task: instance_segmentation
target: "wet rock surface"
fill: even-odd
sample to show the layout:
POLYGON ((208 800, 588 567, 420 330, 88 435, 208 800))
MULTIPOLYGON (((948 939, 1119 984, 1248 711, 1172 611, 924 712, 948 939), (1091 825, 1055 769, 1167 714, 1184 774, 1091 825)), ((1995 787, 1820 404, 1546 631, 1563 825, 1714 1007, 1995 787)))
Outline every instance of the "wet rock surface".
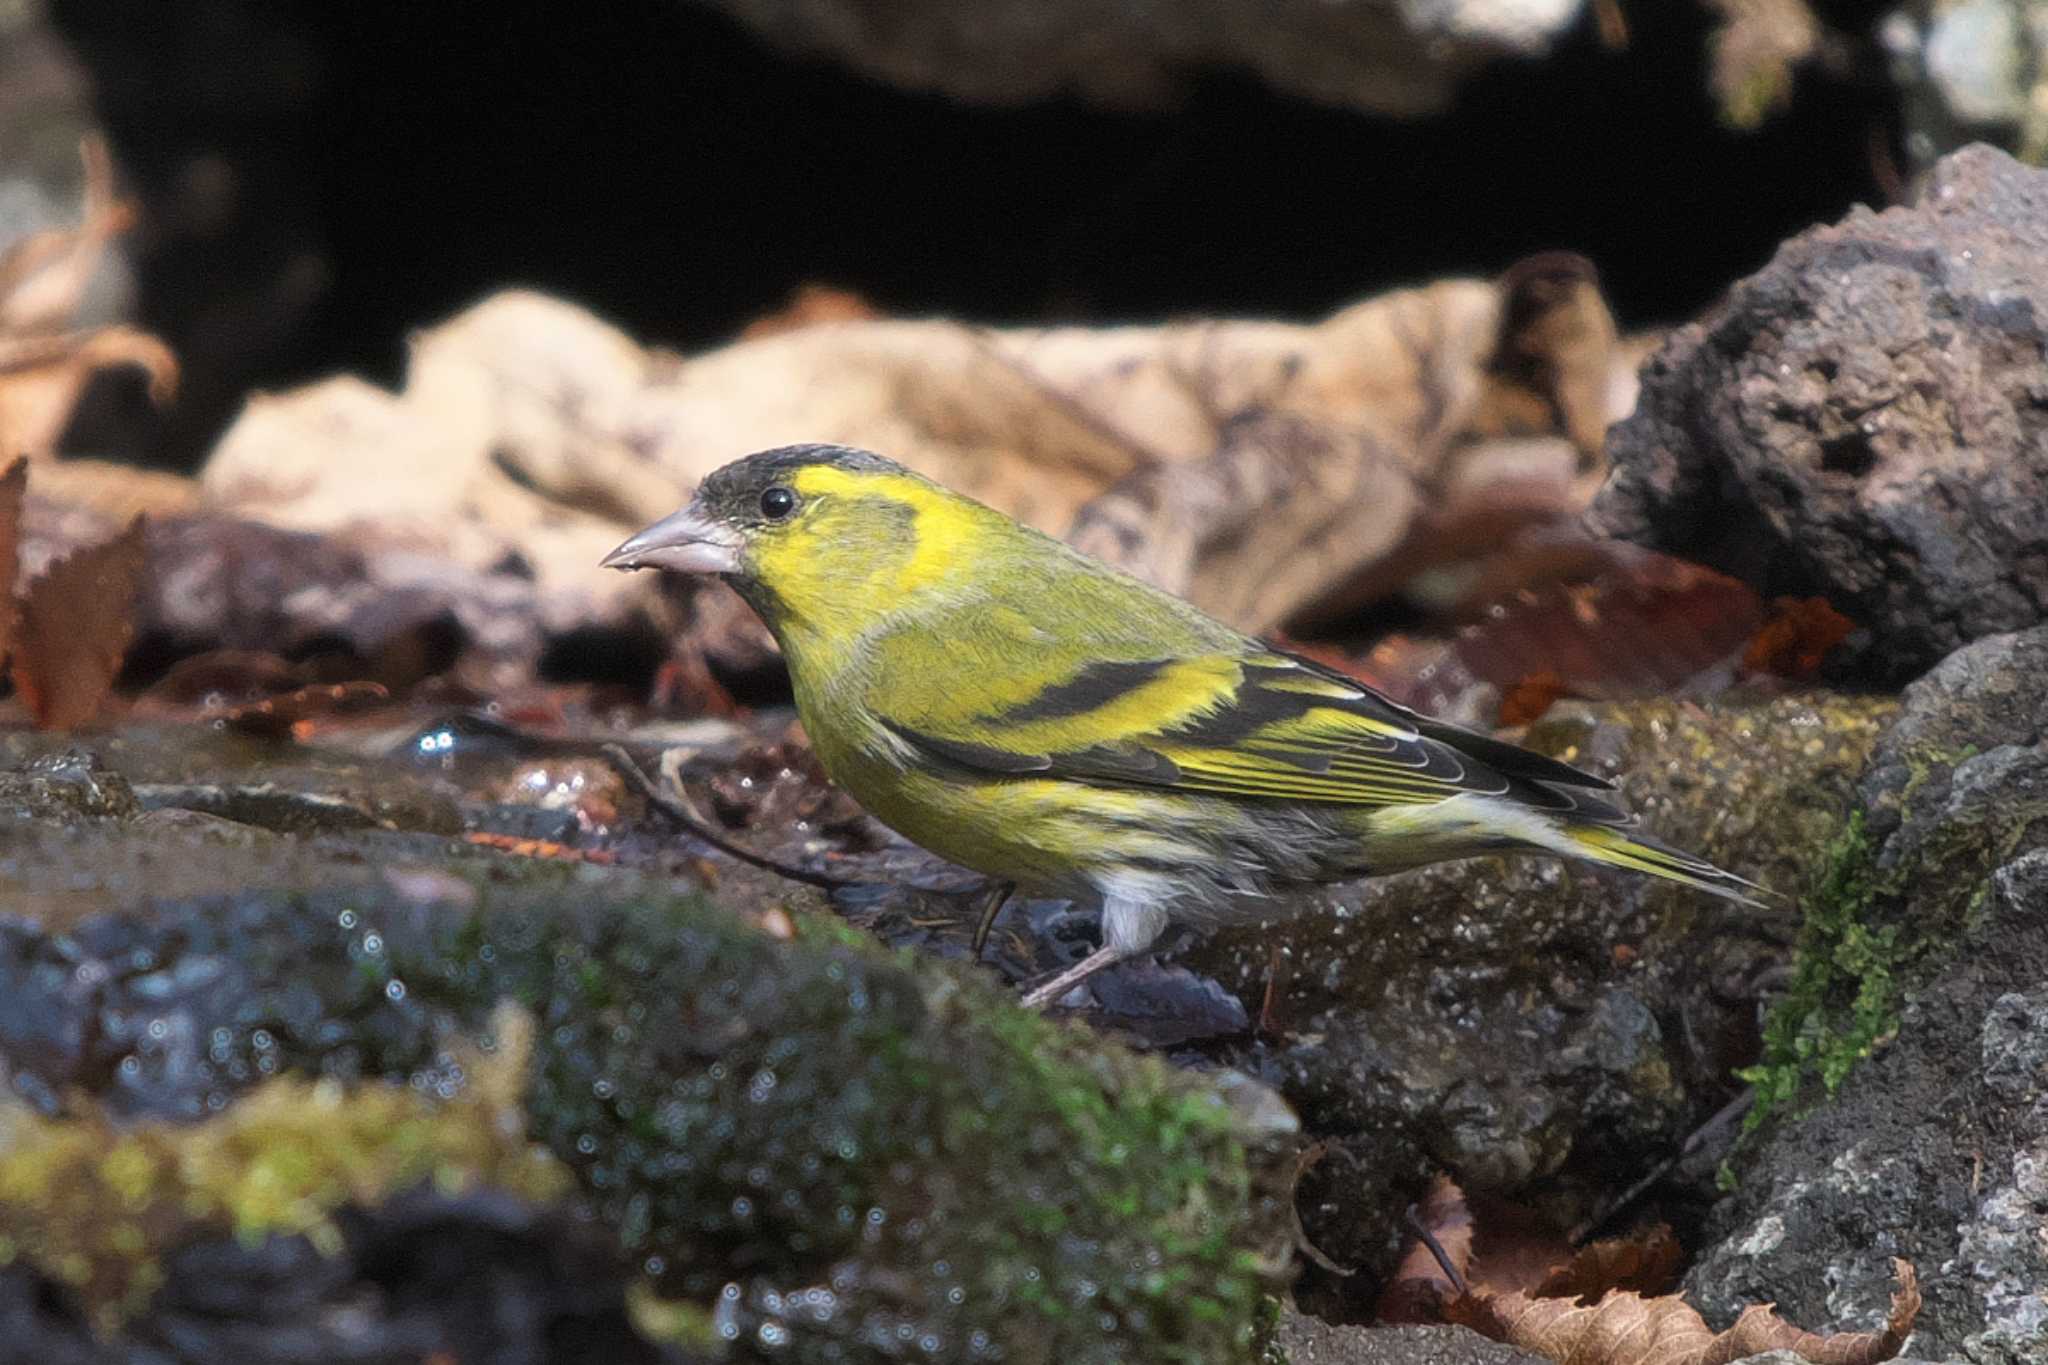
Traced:
MULTIPOLYGON (((1511 1197, 1555 1230, 1670 1218, 1696 1242, 1725 1142, 1657 1174, 1734 1094, 1801 931, 1799 905, 1839 885, 1848 810, 1863 806, 1862 858, 1971 924, 1995 900, 1979 874, 2025 852, 2043 721, 2031 677, 2048 675, 2045 631, 1964 651, 1897 703, 1822 697, 1567 706, 1529 731, 1529 744, 1623 781, 1622 797, 1655 830, 1794 899, 1754 909, 1544 861, 1479 860, 1338 889, 1327 909, 1273 927, 1201 937, 1100 978, 1086 1028, 1019 1017, 964 961, 980 881, 886 835, 826 788, 783 717, 652 730, 629 745, 649 770, 665 745, 698 814, 764 854, 847 883, 827 893, 724 858, 665 823, 587 738, 539 738, 482 715, 374 719, 299 746, 201 726, 136 723, 81 745, 38 735, 0 735, 0 792, 34 804, 0 831, 0 1064, 13 1120, 62 1132, 209 1131, 279 1084, 311 1080, 357 1102, 395 1088, 431 1107, 462 1104, 505 1000, 537 1025, 516 1124, 564 1173, 564 1196, 539 1195, 459 1163, 441 1247, 534 1309, 502 1338, 509 1359, 551 1313, 628 1359, 865 1359, 914 1358, 926 1339, 1011 1359, 1146 1359, 1132 1342, 1201 1342, 1202 1359, 1239 1360, 1254 1299, 1286 1278, 1288 1181, 1309 1243, 1354 1275, 1308 1269, 1293 1287, 1303 1310, 1341 1321, 1366 1317, 1418 1191, 1441 1170, 1478 1195, 1511 1197), (574 1225, 612 1258, 534 1271, 536 1247, 574 1225), (535 1273, 562 1284, 552 1301, 519 1289, 535 1273), (1616 1204, 1631 1183, 1655 1174, 1647 1198, 1616 1204)), ((110 1336, 81 1329, 91 1295, 34 1255, 0 1279, 0 1303, 60 1359, 176 1359, 165 1323, 192 1321, 180 1256, 214 1255, 226 1309, 205 1344, 266 1358, 389 1359, 337 1336, 294 1336, 311 1319, 369 1323, 360 1341, 474 1351, 450 1318, 399 1302, 354 1238, 417 1182, 334 1203, 329 1234, 288 1224, 252 1241, 223 1236, 221 1215, 146 1225, 155 1284, 110 1336), (291 1319, 260 1289, 311 1237, 321 1258, 291 1319)), ((1985 1212, 1957 1204, 1947 1254, 2011 1264, 2001 1283, 2025 1284, 2027 1170, 2015 1146, 1985 1149, 1985 1212)), ((1014 981, 1089 948, 1093 920, 1056 901, 1018 900, 1004 913, 986 966, 1014 981)), ((1785 1285, 1731 1278, 1711 1305, 1778 1296, 1801 1325, 1866 1325, 1886 1300, 1894 1239, 1854 1246, 1868 1289, 1810 1309, 1785 1285)), ((1452 1347, 1414 1331, 1368 1331, 1300 1319, 1294 1359, 1401 1360, 1452 1347)), ((1857 903, 1874 931, 1912 947, 1904 892, 1857 903)), ((2014 1003, 1991 1074, 2025 1074, 2028 1005, 2014 1003)), ((1996 1318, 1950 1284, 1931 1296, 1964 1336, 1996 1318)), ((22 1149, 0 1138, 0 1183, 22 1149)))
MULTIPOLYGON (((826 913, 799 916, 793 941, 635 870, 499 856, 446 835, 386 827, 305 831, 235 843, 144 815, 122 822, 93 815, 0 829, 0 867, 16 892, 0 932, 0 1053, 12 1136, 0 1140, 11 1244, 27 1253, 0 1286, 0 1305, 58 1359, 189 1359, 223 1348, 250 1359, 576 1358, 574 1333, 626 1359, 687 1359, 620 1325, 621 1286, 641 1278, 669 1316, 721 1345, 721 1358, 1102 1360, 1240 1357, 1254 1300, 1285 1262, 1284 1204, 1245 1153, 1291 1130, 1292 1117, 1253 1087, 1218 1085, 1012 1009, 994 992, 945 968, 891 955, 826 913), (390 1090, 426 1106, 460 1103, 508 998, 537 1022, 520 1123, 577 1185, 566 1204, 490 1193, 425 1214, 385 1199, 337 1199, 317 1268, 294 1285, 298 1314, 262 1290, 304 1259, 277 1238, 222 1242, 269 1157, 259 1142, 211 1138, 275 1085, 313 1076, 354 1108, 390 1090), (31 1173, 97 1142, 233 1150, 214 1215, 180 1218, 158 1210, 147 1179, 130 1286, 144 1286, 104 1351, 70 1329, 112 1295, 86 1291, 126 1262, 95 1240, 80 1252, 31 1173), (481 1355, 453 1296, 426 1292, 456 1262, 493 1309, 471 1325, 503 1336, 481 1355), (551 1232, 564 1218, 583 1223, 613 1258, 604 1274, 548 1259, 573 1255, 551 1232), (345 1304, 362 1332, 350 1339, 321 1310, 345 1304)), ((389 802, 435 781, 331 759, 335 772, 382 775, 389 802)), ((181 756, 162 750, 135 753, 139 771, 167 774, 181 756)))
POLYGON ((1794 238, 1702 321, 1680 329, 1645 369, 1638 408, 1608 435, 1615 476, 1594 506, 1593 519, 1618 535, 1734 573, 1769 594, 1822 595, 1865 629, 1859 643, 1834 661, 1835 673, 1893 686, 1916 676, 1963 643, 2048 618, 2048 304, 2048 175, 1987 146, 1971 146, 1937 163, 1915 206, 1874 213, 1864 210, 1794 238))
MULTIPOLYGON (((1810 910, 1802 958, 1832 967, 1796 976, 1788 1000, 1805 1011, 1792 1024, 1798 1055, 1817 1063, 1786 1096, 1768 1138, 1736 1162, 1739 1191, 1711 1220, 1716 1238, 1687 1279, 1711 1318, 1763 1299, 1812 1330, 1869 1320, 1887 1301, 1888 1256, 1905 1255, 1921 1266, 1928 1301, 1912 1343, 1915 1354, 1995 1362, 2037 1360, 2048 1354, 2048 1252, 2039 1237, 2048 1118, 2048 996, 2048 672, 2048 630, 1980 640, 1908 690, 1900 719, 1880 744, 1859 796, 1869 814, 1861 836, 1837 848, 1837 869, 1810 910), (1827 1100, 1823 1079, 1840 1083, 1827 1100)), ((1791 1063, 1767 1051, 1766 1069, 1791 1063)))
POLYGON ((1537 1365, 1541 1358, 1486 1339, 1465 1329, 1446 1326, 1351 1327, 1330 1324, 1292 1311, 1283 1311, 1272 1335, 1272 1347, 1288 1365, 1537 1365))
MULTIPOLYGON (((1469 1192, 1503 1195, 1542 1208, 1560 1229, 1600 1220, 1623 1189, 1654 1170, 1737 1092, 1729 1073, 1754 1053, 1760 998, 1785 958, 1797 922, 1788 902, 1753 909, 1628 877, 1531 860, 1480 859, 1387 878, 1344 893, 1341 910, 1261 931, 1224 933, 1188 958, 1233 988, 1259 1023, 1258 1034, 1211 1050, 1277 1087, 1300 1110, 1306 1131, 1335 1145, 1305 1177, 1300 1207, 1310 1241, 1357 1274, 1342 1285, 1309 1283, 1303 1292, 1328 1292, 1362 1312, 1403 1237, 1402 1214, 1434 1172, 1447 1171, 1469 1192)), ((1599 773, 1626 773, 1624 796, 1653 830, 1792 897, 1813 879, 1812 850, 1840 828, 1869 747, 1890 711, 1886 703, 1785 701, 1712 710, 1661 703, 1580 709, 1535 727, 1529 742, 1599 773)), ((1692 1220, 1711 1199, 1711 1160, 1659 1191, 1665 1216, 1692 1220)))

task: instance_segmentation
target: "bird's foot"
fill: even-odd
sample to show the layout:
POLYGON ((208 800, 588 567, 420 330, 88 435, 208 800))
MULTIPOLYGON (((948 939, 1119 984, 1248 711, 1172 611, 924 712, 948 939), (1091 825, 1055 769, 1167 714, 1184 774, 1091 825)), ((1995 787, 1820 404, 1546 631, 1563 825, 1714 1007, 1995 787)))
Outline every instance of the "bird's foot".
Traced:
POLYGON ((1106 945, 1097 949, 1079 962, 1054 974, 1028 990, 1019 1003, 1025 1008, 1037 1010, 1057 1001, 1094 974, 1127 956, 1116 948, 1106 945))

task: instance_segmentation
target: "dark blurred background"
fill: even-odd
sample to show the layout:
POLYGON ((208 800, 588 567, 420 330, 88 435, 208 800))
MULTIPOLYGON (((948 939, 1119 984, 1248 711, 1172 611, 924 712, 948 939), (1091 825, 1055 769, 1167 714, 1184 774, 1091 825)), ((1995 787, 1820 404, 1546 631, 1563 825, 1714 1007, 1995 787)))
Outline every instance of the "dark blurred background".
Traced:
MULTIPOLYGON (((1304 97, 1245 70, 1197 62, 1133 91, 1056 92, 1003 106, 896 87, 821 56, 790 55, 717 9, 687 0, 508 0, 490 5, 399 0, 183 0, 139 6, 103 0, 50 0, 47 19, 75 55, 142 221, 129 243, 136 321, 165 338, 186 367, 181 401, 164 416, 116 395, 69 445, 129 444, 91 430, 110 408, 141 424, 153 462, 190 469, 251 387, 277 387, 340 368, 395 379, 407 333, 506 283, 533 284, 576 299, 646 340, 693 348, 721 340, 813 280, 856 290, 883 311, 1015 322, 1226 313, 1311 317, 1386 286, 1450 272, 1493 273, 1524 253, 1561 246, 1590 255, 1625 326, 1685 319, 1801 227, 1894 192, 1899 96, 1864 49, 1805 64, 1785 103, 1753 130, 1731 127, 1708 87, 1719 7, 1683 0, 1585 6, 1542 57, 1474 61, 1437 111, 1398 117, 1304 97)), ((1823 19, 1853 34, 1873 21, 1854 6, 1817 7, 1823 19)))

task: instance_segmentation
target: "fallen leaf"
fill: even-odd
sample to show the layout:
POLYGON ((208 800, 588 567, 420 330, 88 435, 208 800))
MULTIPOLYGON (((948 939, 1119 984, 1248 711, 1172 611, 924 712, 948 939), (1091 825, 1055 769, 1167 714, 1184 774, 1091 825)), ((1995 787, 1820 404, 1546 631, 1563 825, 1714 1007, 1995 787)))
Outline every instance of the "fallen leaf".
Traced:
POLYGON ((0 452, 51 455, 89 381, 100 370, 132 366, 142 370, 153 402, 166 403, 175 390, 179 370, 171 350, 155 337, 123 325, 73 331, 72 320, 110 242, 134 224, 133 208, 115 197, 110 159, 103 143, 95 136, 81 144, 87 179, 83 220, 78 227, 34 233, 10 245, 0 256, 0 452))
POLYGON ((309 681, 302 666, 263 650, 220 649, 186 657, 174 664, 144 692, 138 703, 169 708, 208 706, 216 708, 241 705, 305 687, 309 681))
POLYGON ((1444 1303, 1444 1320, 1473 1328, 1492 1339, 1569 1365, 1723 1365, 1771 1350, 1790 1350, 1816 1365, 1871 1365, 1897 1356, 1922 1306, 1914 1266, 1900 1258, 1892 1262, 1899 1282, 1885 1328, 1878 1332, 1819 1335, 1801 1330, 1777 1317, 1769 1306, 1749 1306, 1727 1332, 1715 1334, 1694 1308, 1677 1295, 1646 1298, 1632 1291, 1611 1291, 1590 1307, 1573 1298, 1538 1297, 1518 1291, 1502 1294, 1477 1290, 1444 1303))
POLYGON ((865 298, 856 292, 818 283, 806 283, 797 288, 783 307, 752 321, 740 333, 740 340, 754 340, 828 323, 870 320, 882 315, 865 298))
MULTIPOLYGON (((685 359, 657 354, 567 303, 513 290, 418 336, 402 394, 343 379, 252 404, 212 453, 202 477, 213 508, 307 531, 373 527, 482 571, 516 553, 547 612, 593 614, 620 599, 642 609, 661 593, 655 575, 592 577, 589 564, 629 532, 673 510, 704 475, 741 453, 803 437, 869 447, 1051 534, 1072 534, 1241 626, 1260 631, 1355 599, 1356 584, 1403 583, 1411 529, 1442 490, 1473 499, 1471 527, 1496 514, 1553 519, 1582 505, 1601 436, 1634 367, 1583 260, 1548 256, 1493 280, 1452 278, 1363 300, 1311 325, 1232 319, 1151 327, 982 329, 944 320, 866 319, 780 331, 685 359)), ((846 298, 806 292, 805 317, 855 309, 846 298)))
POLYGON ((15 595, 15 581, 18 574, 22 531, 22 516, 29 461, 25 456, 14 460, 0 479, 0 657, 4 657, 11 651, 19 621, 20 608, 15 595))
POLYGON ((471 831, 462 835, 465 843, 523 857, 602 864, 616 863, 616 854, 606 849, 580 849, 553 841, 527 838, 490 832, 471 831))
POLYGON ((306 738, 318 720, 360 710, 388 701, 391 693, 377 682, 355 682, 307 686, 296 691, 224 708, 211 718, 222 728, 267 738, 306 738))
POLYGON ((1567 1264, 1552 1271, 1533 1289, 1533 1297, 1594 1299, 1614 1289, 1659 1295, 1670 1288, 1684 1260, 1683 1250, 1669 1226, 1659 1223, 1631 1235, 1595 1241, 1580 1249, 1567 1264))
MULTIPOLYGON (((1738 652, 1755 631, 1764 612, 1754 592, 1738 581, 1684 560, 1638 551, 1618 551, 1608 570, 1585 582, 1559 582, 1517 592, 1493 604, 1478 623, 1461 631, 1449 652, 1451 666, 1510 691, 1536 681, 1557 693, 1601 701, 1667 693, 1721 670, 1731 679, 1738 652)), ((1539 698, 1532 694, 1516 701, 1524 711, 1539 698)))
POLYGON ((21 605, 11 664, 15 687, 40 729, 70 730, 92 719, 105 703, 134 631, 134 609, 145 559, 143 518, 138 517, 118 537, 59 559, 29 585, 21 605))
POLYGON ((1541 717, 1567 690, 1566 682, 1555 671, 1543 670, 1522 679, 1507 691, 1499 703, 1498 725, 1505 727, 1526 725, 1541 717))
MULTIPOLYGON (((1422 1324, 1442 1322, 1441 1304, 1456 1296, 1458 1287, 1447 1277, 1435 1253, 1420 1236, 1411 1237, 1381 1295, 1375 1316, 1379 1322, 1422 1324)), ((1467 1275, 1471 1263, 1474 1234, 1473 1218, 1460 1189, 1447 1175, 1437 1175, 1414 1211, 1414 1219, 1434 1237, 1460 1278, 1467 1275)))
POLYGON ((1773 599, 1773 616, 1750 640, 1743 653, 1743 667, 1753 673, 1766 673, 1795 681, 1808 681, 1817 675, 1826 655, 1854 632, 1854 622, 1839 613, 1822 597, 1773 599))

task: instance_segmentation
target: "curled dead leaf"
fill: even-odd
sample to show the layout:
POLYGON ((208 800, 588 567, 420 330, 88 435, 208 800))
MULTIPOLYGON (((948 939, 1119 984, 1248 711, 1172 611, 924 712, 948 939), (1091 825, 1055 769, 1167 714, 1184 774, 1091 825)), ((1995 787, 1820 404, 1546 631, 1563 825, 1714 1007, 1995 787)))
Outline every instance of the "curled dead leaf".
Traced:
MULTIPOLYGON (((1382 1292, 1376 1315, 1380 1322, 1425 1324, 1441 1321, 1440 1304, 1456 1295, 1458 1288, 1445 1273, 1435 1251, 1419 1236, 1411 1239, 1382 1292)), ((1475 1229, 1472 1214, 1458 1185, 1446 1175, 1437 1175, 1413 1212, 1413 1221, 1433 1236, 1459 1276, 1466 1276, 1470 1270, 1475 1229)))
POLYGON ((1595 1241, 1580 1249, 1568 1263, 1552 1270, 1533 1291, 1535 1297, 1594 1299, 1612 1290, 1626 1290, 1644 1294, 1660 1294, 1670 1288, 1684 1259, 1683 1249, 1669 1226, 1659 1223, 1631 1235, 1595 1241))
POLYGON ((14 590, 19 568, 23 504, 27 485, 28 458, 21 457, 14 460, 0 479, 0 658, 11 652, 19 620, 19 607, 14 590))
POLYGON ((134 609, 145 561, 144 520, 138 516, 118 537, 61 558, 29 586, 21 603, 10 668, 16 687, 39 729, 70 730, 91 720, 106 702, 134 632, 134 609))
POLYGON ((1590 1306, 1575 1298, 1547 1298, 1519 1292, 1497 1293, 1481 1290, 1445 1302, 1444 1318, 1526 1351, 1573 1365, 1723 1365, 1771 1350, 1787 1349, 1818 1365, 1874 1365, 1898 1355, 1922 1305, 1912 1264, 1900 1258, 1892 1263, 1899 1282, 1885 1328, 1877 1332, 1819 1335, 1801 1330, 1777 1317, 1768 1305, 1751 1305, 1726 1332, 1715 1333, 1688 1302, 1676 1295, 1647 1298, 1632 1291, 1612 1290, 1590 1306))
POLYGON ((179 368, 170 349, 151 335, 121 325, 74 331, 73 318, 110 242, 134 224, 133 208, 115 196, 110 158, 101 139, 90 137, 80 146, 87 173, 83 221, 75 228, 38 232, 11 244, 0 256, 0 452, 51 454, 89 380, 100 370, 133 366, 143 373, 151 399, 161 405, 175 392, 179 368))
POLYGON ((800 285, 782 307, 750 322, 740 334, 741 340, 754 340, 827 323, 870 320, 882 315, 858 292, 813 282, 800 285))
POLYGON ((268 738, 304 738, 320 719, 368 708, 389 700, 390 692, 379 683, 361 681, 309 686, 278 695, 225 708, 212 718, 224 728, 268 738))
POLYGON ((1773 616, 1751 638, 1743 653, 1743 666, 1751 672, 1766 673, 1795 681, 1807 681, 1816 676, 1827 654, 1848 638, 1855 628, 1853 621, 1838 612, 1822 597, 1774 599, 1772 606, 1773 616))

